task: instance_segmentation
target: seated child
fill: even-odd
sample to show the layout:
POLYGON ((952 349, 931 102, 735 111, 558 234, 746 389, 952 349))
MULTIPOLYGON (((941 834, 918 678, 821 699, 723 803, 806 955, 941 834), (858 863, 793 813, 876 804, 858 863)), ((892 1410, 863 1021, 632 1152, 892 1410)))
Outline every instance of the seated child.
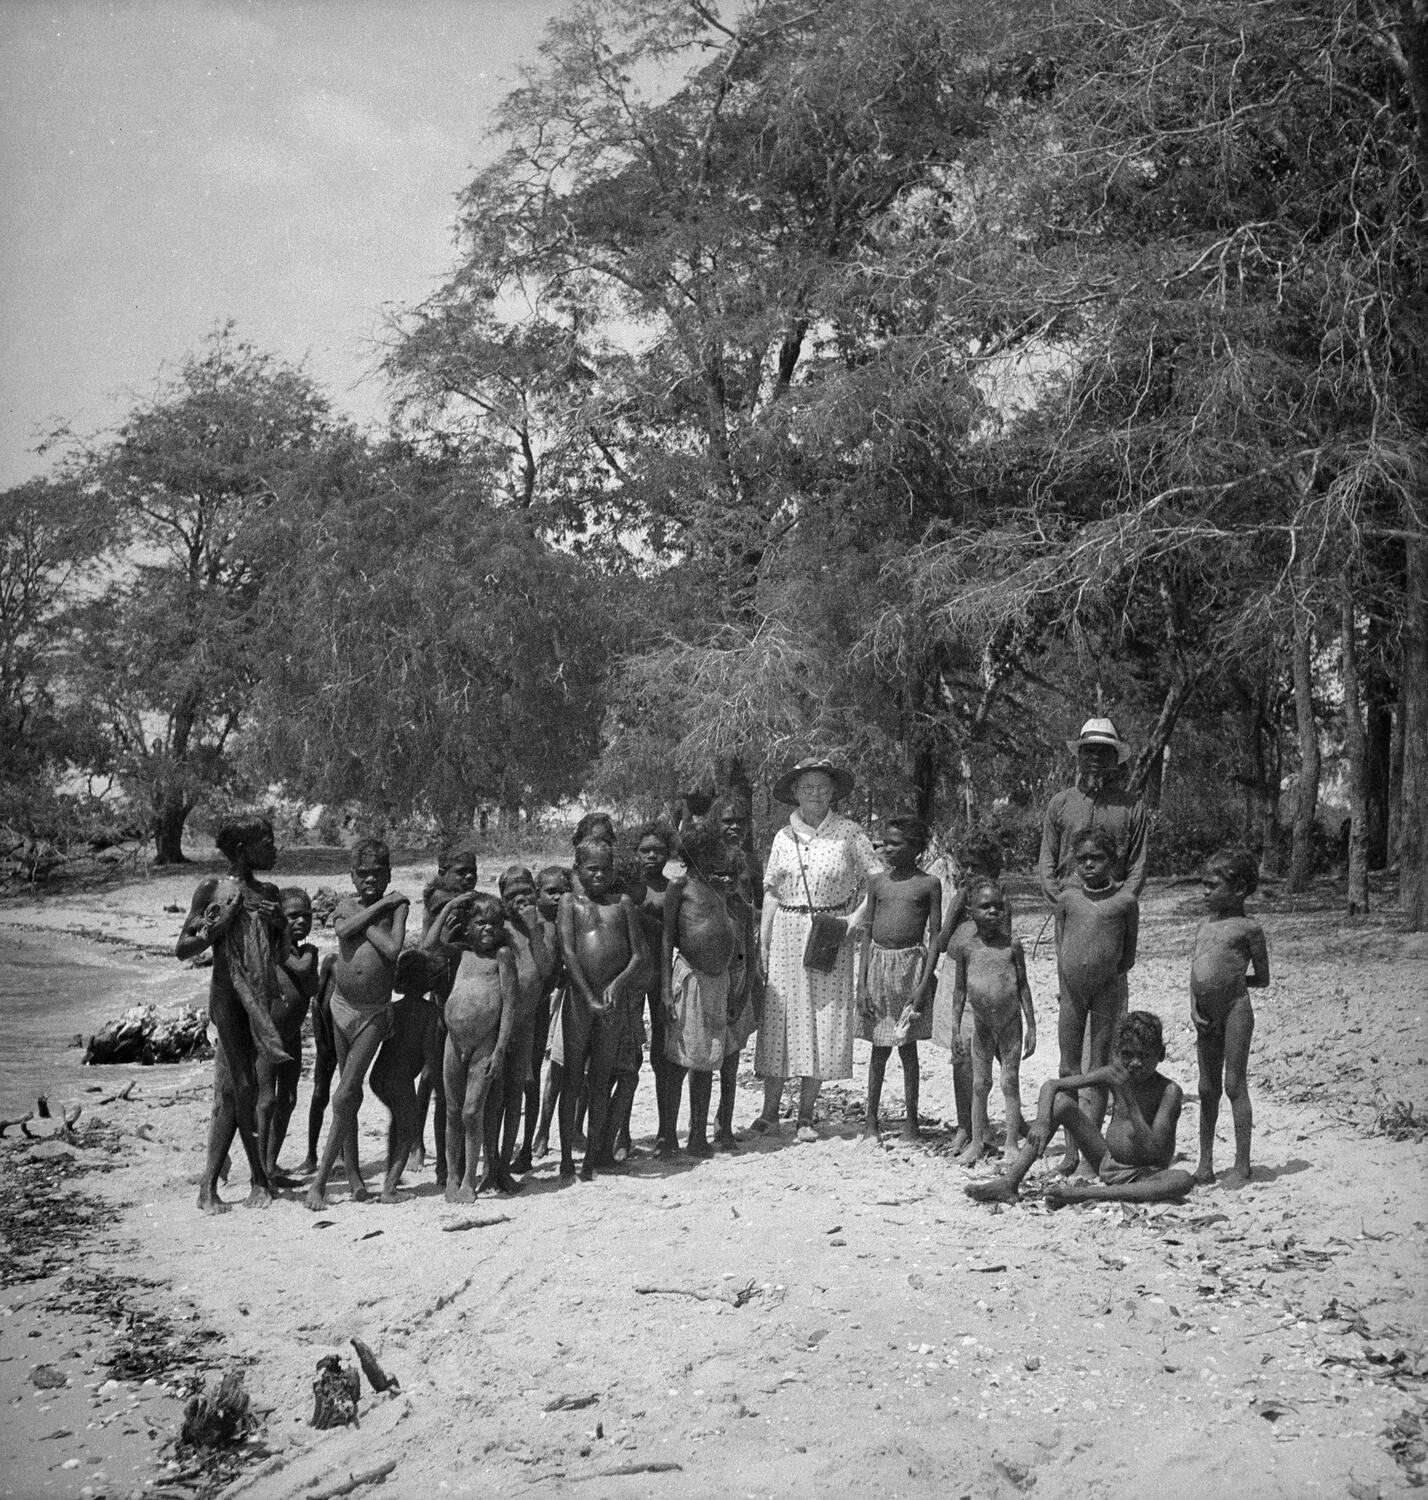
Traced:
POLYGON ((486 1094, 502 1074, 519 1003, 516 963, 509 943, 504 905, 495 897, 474 893, 455 897, 423 939, 422 948, 457 966, 445 1009, 447 1034, 444 1059, 449 1177, 444 1198, 451 1203, 473 1203, 482 1181, 478 1171, 484 1142, 489 1166, 497 1146, 484 1138, 486 1094))
POLYGON ((988 1151, 988 1106, 993 1062, 1000 1059, 1005 1115, 1004 1148, 1009 1153, 1019 1145, 1021 1134, 1019 1063, 1036 1049, 1034 1011, 1021 942, 1004 935, 1003 920, 1006 904, 1001 888, 991 880, 980 880, 966 888, 968 909, 973 921, 972 932, 954 938, 950 952, 956 967, 953 1001, 955 1031, 960 1037, 964 1007, 970 999, 973 1016, 973 1089, 971 1142, 960 1158, 963 1165, 972 1166, 988 1151))
POLYGON ((390 851, 381 840, 365 839, 354 846, 352 874, 355 895, 344 898, 332 915, 338 944, 330 1009, 339 1067, 338 1085, 332 1097, 332 1117, 319 1168, 304 1200, 311 1211, 327 1209, 326 1188, 339 1149, 346 1163, 348 1184, 354 1199, 361 1201, 371 1196, 360 1173, 357 1125, 364 1079, 393 1024, 392 985, 404 938, 409 899, 388 889, 391 876, 390 851))
POLYGON ((278 991, 270 1013, 290 1060, 276 1064, 260 1054, 257 1059, 259 1133, 266 1170, 276 1186, 293 1187, 297 1181, 279 1172, 278 1160, 296 1099, 301 1070, 302 1027, 319 982, 317 949, 304 941, 312 929, 312 904, 305 890, 295 887, 280 891, 280 903, 286 926, 286 935, 279 954, 277 973, 278 991))
POLYGON ((537 906, 546 940, 554 959, 554 968, 538 1018, 533 1043, 534 1079, 525 1101, 524 1143, 513 1169, 524 1172, 530 1170, 534 1159, 541 1159, 549 1152, 549 1133, 558 1105, 564 1074, 561 1012, 568 985, 556 921, 560 898, 571 890, 570 872, 560 865, 545 866, 537 875, 537 906), (540 1089, 540 1064, 543 1059, 548 1061, 544 1089, 540 1089))
POLYGON ((1213 1149, 1222 1088, 1231 1100, 1236 1147, 1235 1165, 1219 1180, 1223 1188, 1236 1189, 1249 1182, 1252 1112, 1246 1079, 1247 1060, 1254 1029, 1254 1015, 1247 989, 1269 986, 1268 949, 1261 925, 1245 915, 1245 900, 1257 889, 1258 869, 1254 856, 1244 849, 1221 850, 1206 863, 1203 882, 1204 901, 1210 915, 1197 930, 1190 980, 1192 1018, 1196 1026, 1201 1114, 1199 1123, 1200 1159, 1193 1177, 1198 1184, 1214 1182, 1213 1149))
MULTIPOLYGON (((1104 828, 1090 828, 1078 835, 1072 845, 1074 864, 1081 883, 1063 888, 1055 909, 1055 927, 1059 989, 1059 1073, 1064 1077, 1081 1073, 1083 1054, 1089 1059, 1088 1073, 1098 1072, 1109 1062, 1112 1036, 1121 1007, 1122 979, 1134 965, 1138 934, 1138 902, 1111 878, 1116 849, 1114 837, 1104 828)), ((1104 1087, 1090 1087, 1088 1118, 1099 1131, 1104 1119, 1107 1099, 1104 1087)), ((1078 1166, 1074 1144, 1070 1139, 1059 1169, 1068 1174, 1078 1166)))
POLYGON ((1066 1128, 1098 1176, 1086 1181, 1054 1180, 1045 1192, 1052 1205, 1078 1201, 1170 1202, 1184 1197, 1195 1184, 1189 1172, 1170 1169, 1183 1097, 1180 1087, 1156 1070, 1165 1053, 1161 1020, 1151 1012, 1132 1011, 1116 1027, 1115 1056, 1110 1063, 1087 1074, 1049 1080, 1041 1090, 1037 1116, 1022 1147, 1003 1176, 967 1185, 965 1192, 977 1201, 1016 1203, 1020 1185, 1031 1165, 1042 1155, 1058 1126, 1066 1128), (1104 1136, 1079 1107, 1077 1089, 1108 1088, 1114 1096, 1112 1118, 1104 1136))
POLYGON ((559 938, 571 987, 563 1007, 562 1024, 566 1075, 560 1101, 562 1178, 574 1177, 573 1149, 579 1084, 589 1066, 589 1137, 580 1175, 583 1181, 593 1181, 595 1163, 613 1159, 607 1131, 610 1084, 623 1034, 621 1005, 649 962, 634 902, 626 895, 614 895, 614 853, 610 844, 592 838, 580 844, 576 850, 575 888, 561 899, 558 911, 559 938))
MULTIPOLYGON (((1003 854, 1000 842, 990 833, 978 829, 967 836, 956 848, 956 888, 938 936, 934 955, 938 965, 938 986, 950 994, 953 975, 950 959, 945 958, 955 937, 971 935, 973 928, 967 908, 967 897, 973 885, 982 880, 1000 881, 1003 869, 1003 854)), ((955 1153, 964 1149, 970 1141, 973 1079, 972 1044, 972 1015, 967 1015, 961 1033, 952 1028, 953 1007, 949 999, 933 1007, 933 1043, 948 1047, 953 1069, 953 1085, 957 1127, 950 1146, 955 1153)), ((1011 939, 1011 904, 1004 894, 1004 937, 1011 939)))
POLYGON ((397 1202, 397 1188, 420 1129, 416 1083, 430 1053, 437 1030, 437 1007, 427 997, 430 984, 426 957, 420 950, 404 948, 397 961, 393 982, 396 998, 392 1006, 392 1030, 380 1049, 370 1075, 372 1091, 390 1112, 387 1155, 381 1202, 397 1202))
POLYGON ((686 1070, 690 1081, 690 1125, 686 1150, 693 1156, 708 1157, 714 1151, 708 1139, 708 1119, 714 1071, 722 1069, 726 1055, 730 1000, 730 968, 736 946, 737 928, 717 879, 727 886, 732 873, 729 852, 719 828, 711 823, 686 823, 680 846, 687 873, 670 882, 664 903, 661 958, 661 990, 665 1016, 665 1054, 674 1078, 669 1112, 676 1118, 686 1070))
POLYGON ((862 937, 857 996, 861 1038, 872 1043, 863 1141, 879 1142, 879 1108, 886 1067, 892 1048, 897 1046, 903 1073, 905 1103, 904 1140, 917 1140, 920 1075, 916 1042, 932 1037, 930 997, 935 976, 929 948, 942 928, 941 881, 917 868, 916 859, 927 848, 927 824, 914 816, 888 818, 882 829, 882 859, 887 868, 869 879, 866 926, 862 937))

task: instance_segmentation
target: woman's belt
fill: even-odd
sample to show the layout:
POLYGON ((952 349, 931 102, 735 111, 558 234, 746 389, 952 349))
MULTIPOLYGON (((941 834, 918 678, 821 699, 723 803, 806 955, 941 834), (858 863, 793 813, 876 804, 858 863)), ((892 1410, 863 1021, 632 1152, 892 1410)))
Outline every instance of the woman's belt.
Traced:
POLYGON ((847 902, 835 905, 817 906, 787 904, 780 902, 778 907, 782 910, 801 915, 826 914, 845 914, 847 902))

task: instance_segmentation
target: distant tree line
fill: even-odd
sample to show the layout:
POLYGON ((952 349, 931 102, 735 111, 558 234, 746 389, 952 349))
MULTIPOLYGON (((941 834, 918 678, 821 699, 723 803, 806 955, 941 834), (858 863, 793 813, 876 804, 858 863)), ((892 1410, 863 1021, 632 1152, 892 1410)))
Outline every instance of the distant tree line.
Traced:
POLYGON ((42 819, 82 772, 116 775, 169 859, 195 806, 246 781, 455 828, 485 806, 538 807, 583 788, 656 802, 735 759, 758 785, 792 751, 816 743, 853 761, 874 803, 967 821, 1005 819, 1038 802, 1082 707, 1110 711, 1140 747, 1130 775, 1162 813, 1162 847, 1197 853, 1184 787, 1204 787, 1204 839, 1241 835, 1297 888, 1310 878, 1323 784, 1343 782, 1350 909, 1368 905, 1368 870, 1396 863, 1409 922, 1428 924, 1428 327, 1428 16, 1419 0, 1060 0, 997 8, 948 0, 757 0, 727 17, 701 0, 600 0, 559 17, 497 120, 503 151, 460 195, 457 261, 444 285, 391 329, 391 433, 379 442, 337 423, 311 382, 222 329, 113 435, 68 449, 52 475, 6 494, 0 637, 7 822, 42 819))

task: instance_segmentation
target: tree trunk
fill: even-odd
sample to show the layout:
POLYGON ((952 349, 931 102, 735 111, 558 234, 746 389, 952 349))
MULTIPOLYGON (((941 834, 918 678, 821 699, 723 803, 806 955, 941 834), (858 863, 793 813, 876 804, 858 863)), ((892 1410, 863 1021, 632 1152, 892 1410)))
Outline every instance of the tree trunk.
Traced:
POLYGON ((181 864, 188 861, 182 850, 182 837, 187 817, 192 807, 177 795, 165 795, 155 815, 153 826, 156 856, 154 861, 159 865, 181 864))
POLYGON ((1157 720, 1140 752, 1134 759, 1128 781, 1128 790, 1134 796, 1144 792, 1153 765, 1161 760, 1182 710, 1193 694, 1205 670, 1203 663, 1196 663, 1179 671, 1166 691, 1157 720))
POLYGON ((1350 820, 1348 843, 1348 878, 1347 901, 1349 915, 1365 914, 1369 908, 1367 845, 1367 740, 1363 722, 1356 636, 1356 617, 1349 576, 1341 579, 1341 669, 1344 697, 1345 753, 1350 820))
POLYGON ((1385 870, 1390 862, 1389 850, 1391 756, 1393 730, 1393 714, 1384 692, 1385 685, 1380 674, 1365 680, 1366 776, 1366 846, 1368 869, 1385 870))
POLYGON ((1400 903, 1409 930, 1428 929, 1428 536, 1419 533, 1408 540, 1401 682, 1399 695, 1403 744, 1402 808, 1399 826, 1400 903))
POLYGON ((1296 603, 1292 647, 1293 686, 1300 755, 1300 763, 1292 826, 1292 843, 1287 883, 1288 891, 1298 892, 1307 888, 1312 870, 1313 832, 1320 776, 1320 751, 1314 714, 1312 690, 1312 652, 1313 618, 1306 604, 1296 603))

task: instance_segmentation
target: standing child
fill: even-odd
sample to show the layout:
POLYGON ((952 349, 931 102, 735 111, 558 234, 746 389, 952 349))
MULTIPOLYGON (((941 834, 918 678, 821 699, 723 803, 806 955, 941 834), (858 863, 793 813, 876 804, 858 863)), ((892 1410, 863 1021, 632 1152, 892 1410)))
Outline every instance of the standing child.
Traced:
POLYGON ((312 930, 312 905, 305 890, 295 887, 280 891, 280 902, 286 930, 277 968, 278 991, 270 1013, 290 1060, 275 1064, 260 1053, 257 1059, 259 1133, 266 1171, 275 1185, 295 1187, 296 1181, 279 1173, 278 1160, 295 1103, 301 1071, 302 1026, 318 987, 318 949, 304 941, 312 930))
POLYGON ((613 894, 614 852, 609 843, 591 839, 576 847, 575 888, 561 899, 558 914, 560 942, 571 987, 562 1011, 565 1075, 560 1104, 562 1178, 575 1176, 573 1156, 576 1109, 581 1082, 589 1066, 589 1135, 580 1174, 582 1181, 593 1181, 595 1162, 609 1159, 608 1121, 610 1084, 622 1035, 622 1004, 648 959, 635 905, 627 895, 613 894))
MULTIPOLYGON (((1004 863, 1001 843, 984 829, 970 833, 956 848, 955 861, 941 860, 940 864, 952 863, 956 872, 955 892, 938 935, 936 952, 939 962, 939 989, 943 977, 954 978, 950 958, 944 959, 956 938, 969 936, 974 929, 966 906, 971 887, 984 880, 1000 882, 1004 863)), ((948 1046, 952 1066, 957 1127, 950 1145, 954 1153, 962 1151, 970 1142, 973 1077, 971 1025, 960 1031, 952 1026, 953 1008, 950 999, 933 1009, 933 1043, 948 1046)), ((1011 906, 1004 893, 1004 936, 1011 938, 1011 906)))
POLYGON ((1004 1175, 967 1185, 966 1195, 983 1202, 1015 1203, 1019 1198, 1019 1185, 1059 1126, 1073 1136, 1097 1176, 1088 1181, 1056 1182, 1045 1190, 1053 1206, 1075 1201, 1173 1201, 1184 1197, 1194 1185, 1190 1173, 1170 1169, 1183 1097, 1180 1087, 1157 1071, 1165 1052, 1161 1021, 1152 1012, 1132 1011, 1115 1028, 1115 1060, 1091 1073, 1049 1080, 1041 1090, 1037 1117, 1024 1144, 1004 1175), (1076 1091, 1093 1088, 1112 1090, 1116 1104, 1105 1137, 1080 1110, 1076 1091))
POLYGON ((974 925, 971 932, 954 939, 950 954, 956 967, 953 1001, 955 1033, 960 1036, 964 1009, 970 999, 973 1015, 972 1059, 973 1063, 972 1133, 970 1143, 960 1159, 963 1165, 974 1165, 987 1151, 988 1122, 987 1109, 994 1061, 1000 1060, 1005 1114, 1004 1150, 1009 1154, 1019 1146, 1021 1131, 1019 1063, 1035 1051, 1034 1011, 1021 942, 1006 936, 1002 925, 1007 902, 998 884, 983 879, 966 888, 966 903, 974 925))
MULTIPOLYGON (((1059 989, 1059 1074, 1064 1078, 1081 1073, 1083 1053, 1090 1058, 1089 1074, 1103 1070, 1110 1061, 1111 1041, 1120 1009, 1122 980, 1135 963, 1138 932, 1138 903, 1135 896, 1114 882, 1111 871, 1116 854, 1115 839, 1107 829, 1098 827, 1081 832, 1073 842, 1073 860, 1081 885, 1064 887, 1056 903, 1055 924, 1059 989)), ((1107 1095, 1104 1085, 1088 1086, 1088 1118, 1099 1132, 1105 1117, 1107 1095)), ((1067 1151, 1058 1169, 1067 1175, 1076 1169, 1078 1161, 1074 1138, 1068 1133, 1067 1151)))
POLYGON ((312 1089, 308 1118, 308 1143, 307 1154, 299 1169, 300 1174, 310 1176, 317 1172, 323 1120, 329 1103, 332 1081, 337 1069, 337 1054, 330 1009, 334 984, 333 977, 336 955, 330 954, 323 958, 319 967, 316 992, 311 1007, 314 1054, 312 1089))
POLYGON ((872 1043, 863 1141, 879 1142, 879 1109, 887 1062, 894 1045, 898 1048, 904 1079, 905 1117, 902 1138, 917 1140, 920 1079, 917 1042, 932 1037, 929 1001, 935 976, 929 948, 942 926, 942 882, 917 868, 917 858, 926 848, 929 835, 926 823, 912 816, 888 818, 882 829, 882 859, 887 869, 870 877, 868 892, 868 925, 862 937, 858 989, 861 1037, 872 1043))
POLYGON ((543 1158, 549 1152, 549 1134, 558 1104, 564 1076, 561 1013, 568 987, 556 918, 561 897, 571 890, 570 872, 562 866, 546 866, 537 874, 537 907, 543 926, 543 934, 554 959, 554 967, 533 1039, 534 1080, 527 1093, 523 1147, 517 1159, 514 1170, 530 1171, 534 1159, 543 1158), (548 1062, 543 1090, 540 1079, 540 1064, 543 1059, 548 1062))
POLYGON ((383 1043, 370 1073, 372 1091, 389 1111, 388 1147, 381 1202, 396 1203, 398 1182, 421 1129, 415 1082, 426 1064, 437 1029, 436 1006, 426 997, 430 986, 426 955, 415 949, 404 949, 397 960, 393 984, 395 994, 390 1035, 383 1043))
POLYGON ((484 1143, 490 1169, 499 1148, 484 1136, 486 1096, 501 1077, 519 1002, 516 963, 509 944, 503 903, 491 896, 472 894, 455 897, 422 941, 423 950, 436 953, 455 965, 455 976, 444 1008, 447 1032, 444 1061, 447 1108, 446 1132, 450 1171, 444 1198, 451 1203, 473 1203, 482 1181, 478 1173, 484 1143))
POLYGON ((1210 914, 1197 931, 1190 978, 1192 1018, 1197 1030, 1200 1110, 1200 1158, 1193 1178, 1204 1185, 1214 1181, 1213 1148, 1222 1090, 1230 1096, 1236 1145, 1235 1165, 1220 1180, 1221 1187, 1235 1190, 1250 1181, 1252 1110, 1246 1080, 1247 1061, 1254 1028, 1254 1015, 1247 988, 1265 988, 1270 983, 1266 939, 1260 924, 1245 915, 1245 901, 1258 887, 1258 867, 1253 855, 1243 849, 1222 850, 1208 861, 1203 876, 1204 903, 1210 914))
MULTIPOLYGON (((764 982, 760 966, 757 915, 742 895, 737 860, 723 879, 716 878, 714 884, 723 890, 726 906, 735 930, 735 943, 730 965, 730 994, 724 1058, 719 1070, 720 1088, 714 1143, 718 1149, 730 1152, 738 1150, 733 1121, 739 1065, 744 1047, 756 1031, 763 1014, 764 982)), ((725 829, 726 849, 730 845, 725 829)))
MULTIPOLYGON (((654 1082, 657 1118, 655 1152, 657 1156, 676 1148, 675 1130, 682 1076, 666 1056, 666 1020, 660 973, 653 969, 643 990, 642 1007, 648 1007, 650 1064, 654 1082)), ((646 947, 652 957, 661 951, 665 899, 673 884, 664 871, 671 854, 671 836, 663 823, 653 820, 637 830, 637 856, 644 888, 638 911, 646 947)), ((628 1145, 628 1109, 616 1137, 618 1154, 621 1138, 628 1145)))
POLYGON ((739 936, 720 885, 728 886, 732 873, 730 856, 721 831, 713 823, 686 823, 680 849, 687 873, 671 882, 664 904, 660 974, 665 1020, 666 1057, 673 1075, 668 1113, 676 1118, 686 1070, 689 1076, 690 1124, 686 1150, 693 1156, 707 1157, 714 1151, 708 1139, 708 1119, 714 1072, 724 1066, 730 1007, 730 969, 739 936))
POLYGON ((207 1158, 197 1204, 205 1213, 218 1214, 230 1208, 218 1198, 218 1182, 235 1132, 239 1135, 249 1163, 251 1186, 248 1206, 265 1208, 274 1197, 258 1137, 256 1056, 261 1053, 277 1064, 290 1060, 269 1013, 278 991, 276 954, 284 930, 278 888, 254 878, 257 873, 273 869, 277 855, 272 825, 265 817, 253 817, 226 823, 217 833, 216 844, 230 866, 224 878, 208 877, 198 884, 175 949, 176 958, 187 960, 210 948, 214 951, 208 1011, 218 1034, 207 1158))
POLYGON ((362 1202, 371 1196, 360 1174, 357 1125, 364 1079, 393 1024, 391 997, 397 961, 402 949, 409 899, 388 890, 391 876, 390 851, 381 840, 364 839, 353 848, 352 878, 355 895, 344 898, 332 915, 338 943, 330 1008, 339 1066, 338 1084, 331 1101, 332 1118, 318 1171, 304 1201, 313 1211, 327 1209, 326 1186, 338 1151, 342 1151, 353 1198, 362 1202))

